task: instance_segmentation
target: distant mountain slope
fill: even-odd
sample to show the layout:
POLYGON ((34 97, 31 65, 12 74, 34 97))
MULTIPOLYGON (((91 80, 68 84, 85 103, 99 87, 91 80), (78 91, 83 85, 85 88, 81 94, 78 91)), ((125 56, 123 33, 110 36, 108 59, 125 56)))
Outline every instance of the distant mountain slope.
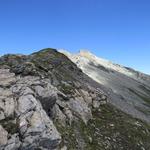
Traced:
POLYGON ((60 51, 63 53, 67 55, 72 61, 78 65, 78 67, 82 69, 84 73, 99 83, 103 85, 107 88, 111 89, 110 96, 110 103, 111 103, 123 111, 137 118, 150 122, 150 76, 134 70, 134 69, 129 68, 116 64, 113 63, 109 61, 95 56, 89 52, 87 51, 82 51, 81 50, 79 54, 71 54, 67 52, 63 51, 60 51))

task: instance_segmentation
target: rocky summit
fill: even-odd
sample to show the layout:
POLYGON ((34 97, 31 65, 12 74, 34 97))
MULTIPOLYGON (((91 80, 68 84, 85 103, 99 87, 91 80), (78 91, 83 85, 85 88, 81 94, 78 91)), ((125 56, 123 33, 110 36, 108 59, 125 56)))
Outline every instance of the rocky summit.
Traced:
POLYGON ((110 92, 112 91, 107 87, 93 80, 87 75, 74 63, 66 56, 54 49, 47 48, 30 55, 21 55, 9 54, 0 57, 0 150, 146 150, 150 149, 150 126, 148 122, 144 120, 128 114, 114 105, 113 106, 110 102, 112 98, 110 92))

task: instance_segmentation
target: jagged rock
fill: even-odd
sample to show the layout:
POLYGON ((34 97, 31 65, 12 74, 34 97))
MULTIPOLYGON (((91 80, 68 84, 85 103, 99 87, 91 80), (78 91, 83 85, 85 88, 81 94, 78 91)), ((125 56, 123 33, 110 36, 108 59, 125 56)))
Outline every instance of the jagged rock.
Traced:
POLYGON ((19 139, 19 135, 17 134, 13 134, 15 135, 12 135, 10 139, 9 138, 6 148, 5 146, 5 150, 15 150, 19 149, 19 148, 21 144, 20 140, 19 139))
POLYGON ((13 116, 14 114, 15 107, 15 103, 13 98, 12 93, 10 90, 6 89, 0 88, 0 115, 1 113, 0 117, 1 115, 0 119, 1 118, 0 120, 4 119, 6 117, 13 116))
POLYGON ((0 145, 6 145, 8 140, 8 133, 0 124, 0 145))
POLYGON ((61 111, 59 106, 56 104, 54 108, 55 113, 54 111, 55 116, 54 114, 55 118, 55 120, 58 120, 56 121, 64 126, 66 125, 66 119, 67 121, 65 114, 61 111))
POLYGON ((88 93, 90 92, 82 89, 80 91, 80 96, 81 94, 84 100, 85 100, 87 104, 91 104, 92 102, 92 98, 94 97, 90 97, 92 96, 88 93))
POLYGON ((92 95, 93 99, 92 103, 94 108, 98 109, 100 106, 101 105, 105 105, 107 102, 107 96, 100 93, 98 92, 100 91, 96 91, 99 93, 93 95, 93 97, 92 95))
POLYGON ((69 103, 69 106, 71 110, 72 110, 75 115, 80 116, 80 117, 85 123, 89 122, 87 121, 92 118, 92 115, 91 110, 85 102, 77 99, 71 99, 69 103))
POLYGON ((38 99, 39 99, 45 111, 50 115, 52 109, 56 102, 56 101, 58 98, 56 89, 54 87, 50 86, 46 85, 48 86, 45 88, 40 87, 42 86, 37 86, 35 87, 35 91, 38 95, 38 99))
MULTIPOLYGON (((96 88, 100 86, 84 74, 83 74, 81 70, 64 55, 59 53, 55 50, 47 49, 49 50, 43 50, 37 53, 32 54, 28 56, 20 55, 6 55, 0 58, 0 126, 0 144, 1 142, 0 149, 9 150, 30 150, 38 149, 49 150, 60 149, 60 144, 64 137, 58 131, 54 123, 61 124, 64 128, 67 126, 71 127, 74 121, 79 120, 83 120, 83 122, 87 124, 92 117, 92 108, 93 98, 102 96, 95 93, 94 97, 91 93, 96 92, 96 88)), ((65 145, 63 149, 68 149, 65 145)))
POLYGON ((0 120, 6 119, 5 118, 5 116, 3 110, 1 110, 0 113, 0 120))
POLYGON ((71 126, 71 124, 73 120, 73 115, 71 110, 67 107, 64 108, 64 113, 66 116, 68 122, 71 126))
POLYGON ((0 87, 5 87, 9 86, 15 82, 16 81, 15 74, 14 73, 10 73, 9 70, 10 69, 0 69, 0 80, 1 78, 0 83, 0 87))
MULTIPOLYGON (((21 147, 21 149, 35 147, 33 148, 40 147, 47 147, 49 150, 48 146, 54 148, 56 148, 59 144, 61 140, 61 138, 58 132, 53 123, 47 115, 43 110, 42 105, 39 100, 45 100, 45 96, 48 100, 47 103, 47 107, 52 108, 51 101, 54 96, 56 102, 56 98, 57 94, 53 94, 54 92, 53 90, 45 88, 44 92, 47 91, 47 94, 41 93, 44 95, 40 95, 34 87, 32 88, 36 91, 35 92, 31 89, 31 85, 37 85, 41 82, 35 82, 35 79, 31 78, 28 78, 27 82, 23 82, 23 80, 27 81, 26 80, 22 78, 18 78, 17 83, 10 88, 12 90, 5 89, 4 91, 3 87, 1 91, 0 107, 3 108, 1 112, 1 116, 1 120, 11 115, 15 112, 16 116, 13 116, 18 118, 18 127, 19 135, 24 139, 21 144, 21 142, 18 138, 15 140, 13 135, 8 142, 8 144, 4 135, 4 138, 0 137, 1 143, 7 144, 5 147, 5 149, 16 149, 21 147), (14 97, 16 94, 16 99, 10 98, 8 97, 14 97), (38 95, 39 99, 36 99, 36 95, 38 95), (2 116, 3 111, 5 115, 6 116, 2 116), (15 105, 14 100, 16 100, 16 104, 15 105), (39 144, 37 144, 37 141, 39 141, 39 144), (17 139, 20 141, 16 142, 17 139)), ((2 129, 0 133, 6 133, 2 129)), ((40 91, 43 92, 42 90, 40 91)))
POLYGON ((26 132, 28 127, 28 123, 26 119, 23 117, 24 118, 20 118, 19 121, 19 127, 20 135, 23 136, 26 132))
POLYGON ((36 107, 36 102, 37 104, 35 97, 34 99, 33 95, 24 95, 26 96, 21 96, 18 100, 18 112, 21 114, 23 114, 35 109, 36 107))

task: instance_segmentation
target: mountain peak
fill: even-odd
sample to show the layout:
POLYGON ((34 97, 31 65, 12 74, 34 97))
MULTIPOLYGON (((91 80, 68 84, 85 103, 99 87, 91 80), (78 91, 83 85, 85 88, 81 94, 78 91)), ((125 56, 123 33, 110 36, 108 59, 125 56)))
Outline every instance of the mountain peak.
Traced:
POLYGON ((82 49, 78 51, 80 52, 78 53, 83 54, 89 54, 90 55, 91 54, 90 50, 82 49))
POLYGON ((88 50, 80 50, 79 53, 79 55, 83 57, 90 58, 90 59, 94 57, 96 57, 88 50))

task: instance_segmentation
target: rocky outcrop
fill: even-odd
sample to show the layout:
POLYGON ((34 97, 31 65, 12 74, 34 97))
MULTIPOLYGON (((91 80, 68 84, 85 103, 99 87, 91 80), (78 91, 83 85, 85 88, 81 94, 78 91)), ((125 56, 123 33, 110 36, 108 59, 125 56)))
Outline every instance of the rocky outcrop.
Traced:
POLYGON ((7 138, 8 134, 8 133, 0 124, 0 134, 1 132, 0 137, 0 145, 4 145, 7 144, 8 140, 7 138))
POLYGON ((0 149, 9 150, 18 150, 16 149, 27 150, 42 149, 48 150, 66 148, 66 144, 61 142, 63 138, 57 129, 57 123, 61 124, 62 126, 71 125, 73 121, 82 120, 86 125, 91 118, 92 120, 92 109, 94 108, 99 109, 100 104, 107 101, 107 96, 100 90, 101 86, 82 73, 83 72, 65 56, 52 49, 46 49, 28 56, 20 55, 7 55, 0 58, 0 149))
MULTIPOLYGON (((43 107, 41 102, 42 98, 38 96, 39 92, 35 92, 36 86, 38 86, 42 85, 47 87, 49 85, 41 83, 45 81, 40 81, 40 78, 38 77, 27 76, 23 78, 18 76, 15 76, 15 74, 10 73, 9 70, 0 69, 0 79, 2 75, 3 76, 15 78, 15 82, 13 84, 11 79, 4 81, 4 84, 1 84, 1 88, 0 95, 2 96, 0 100, 1 104, 0 106, 1 110, 1 118, 0 122, 3 127, 1 127, 1 137, 3 134, 3 139, 1 138, 2 139, 1 144, 1 146, 2 144, 4 149, 14 149, 18 148, 25 149, 34 149, 38 147, 50 149, 51 148, 52 149, 56 148, 59 144, 61 140, 61 137, 53 123, 52 119, 46 114, 47 110, 43 107), (18 141, 17 144, 13 143, 14 141, 18 141), (13 139, 15 138, 16 140, 13 139)), ((54 98, 52 95, 48 95, 43 98, 44 102, 45 101, 45 97, 47 97, 49 102, 46 103, 50 110, 54 105, 53 102, 54 98)), ((49 94, 52 94, 50 88, 49 90, 49 94)), ((56 97, 55 100, 56 102, 56 97)))

